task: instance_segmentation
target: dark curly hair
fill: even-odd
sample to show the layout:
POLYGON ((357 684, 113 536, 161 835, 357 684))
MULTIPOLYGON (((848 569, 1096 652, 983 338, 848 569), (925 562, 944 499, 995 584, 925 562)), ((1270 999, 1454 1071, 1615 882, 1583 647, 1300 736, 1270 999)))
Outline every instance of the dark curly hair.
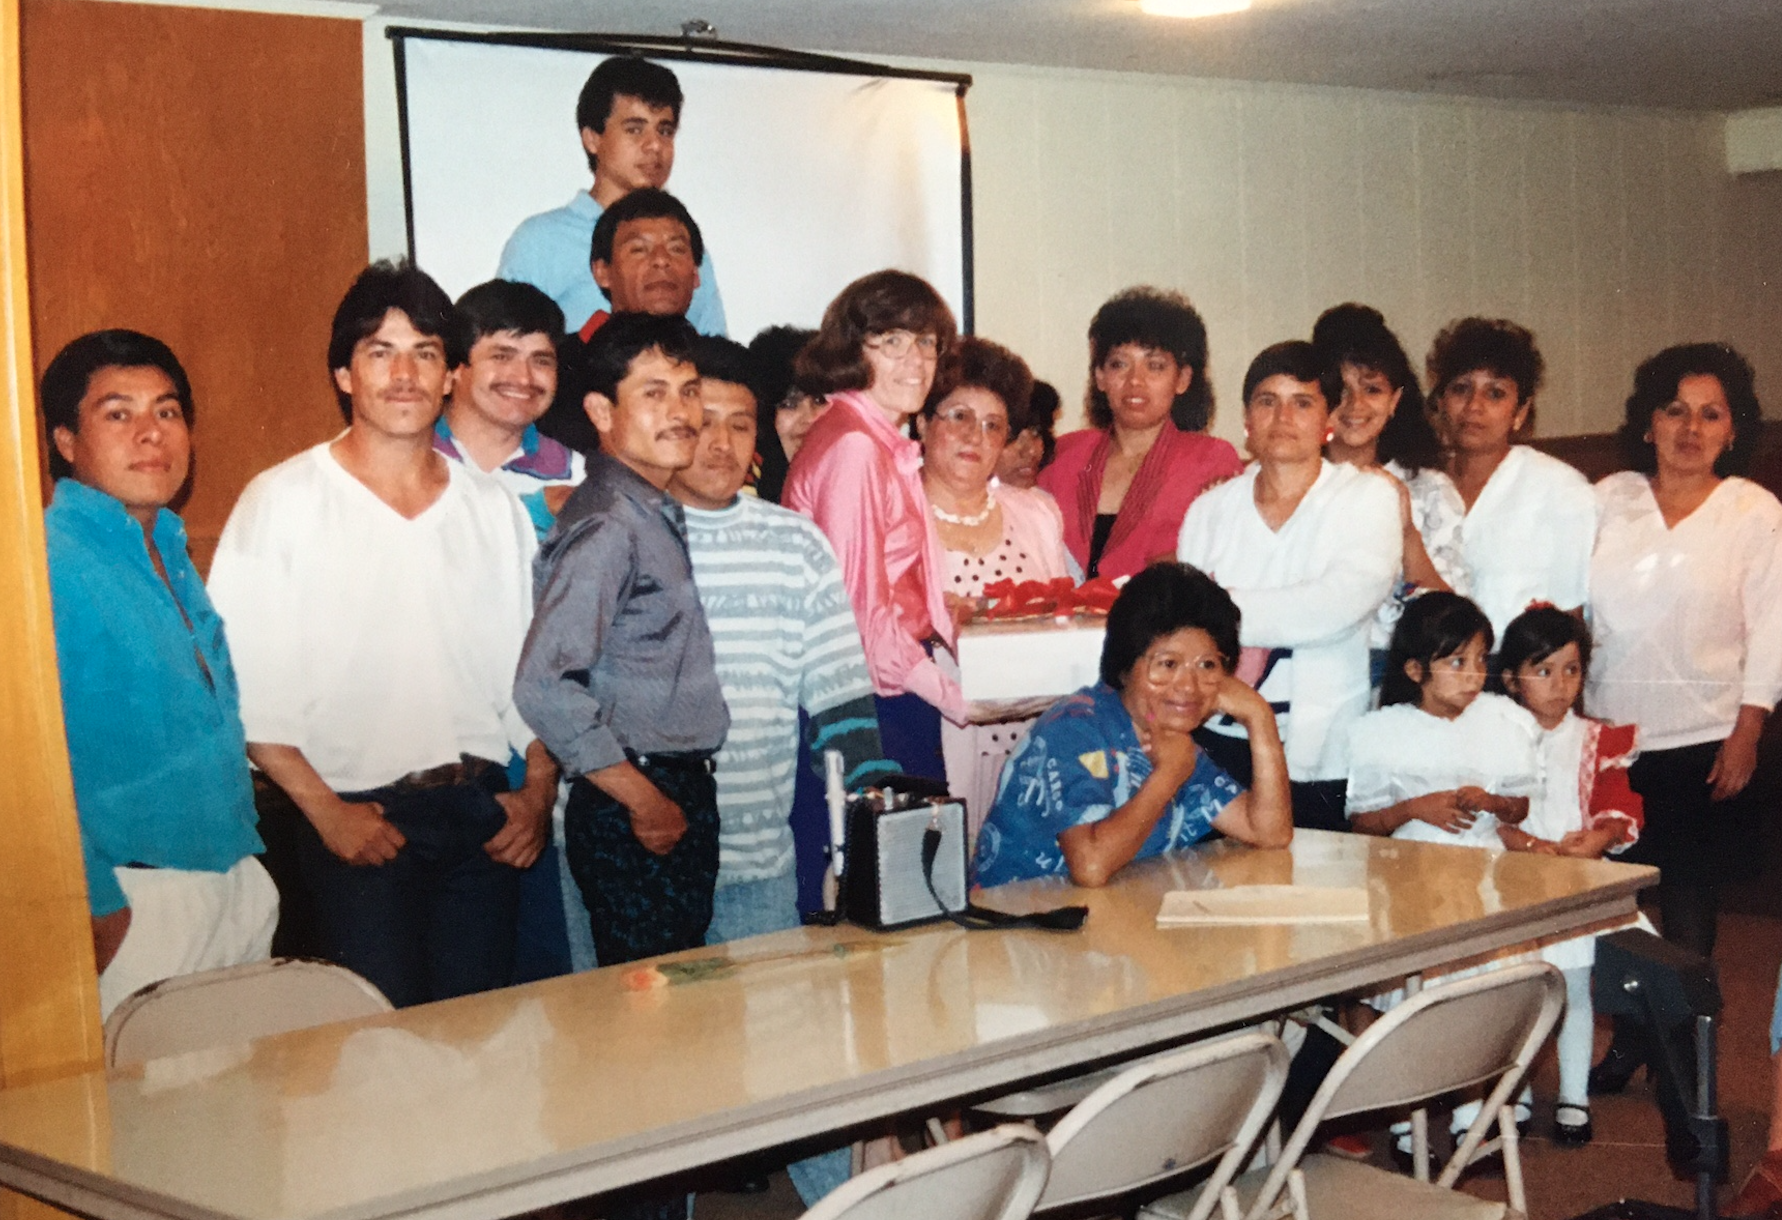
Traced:
POLYGON ((1755 374, 1749 361, 1731 346, 1720 343, 1694 343, 1669 347, 1646 360, 1636 369, 1633 392, 1626 402, 1626 417, 1619 434, 1625 458, 1631 468, 1649 475, 1657 471, 1657 451, 1649 436, 1653 415, 1675 400, 1683 379, 1690 376, 1712 376, 1719 382, 1730 409, 1733 428, 1733 441, 1717 458, 1714 471, 1722 477, 1744 473, 1750 467, 1761 431, 1761 407, 1755 392, 1755 374))
MULTIPOLYGON (((1460 377, 1482 370, 1516 383, 1519 406, 1529 404, 1544 382, 1545 364, 1532 332, 1510 320, 1469 317, 1450 322, 1436 337, 1426 359, 1426 374, 1431 402, 1438 401, 1447 387, 1460 377)), ((1533 428, 1532 407, 1523 429, 1533 428)))
POLYGON ((1339 372, 1345 366, 1353 366, 1383 376, 1400 396, 1397 408, 1382 429, 1375 445, 1378 462, 1395 462, 1410 474, 1441 465, 1441 445, 1426 413, 1425 398, 1415 372, 1404 349, 1377 309, 1352 302, 1335 306, 1321 314, 1313 328, 1312 341, 1339 372))
POLYGON ((1105 302, 1092 318, 1088 333, 1091 355, 1091 378, 1084 403, 1091 426, 1105 430, 1113 426, 1113 413, 1106 395, 1095 386, 1092 372, 1101 367, 1116 348, 1130 344, 1170 353, 1179 366, 1189 368, 1193 374, 1187 390, 1177 396, 1171 410, 1172 423, 1181 431, 1200 431, 1208 425, 1213 409, 1213 390, 1207 377, 1208 347, 1204 322, 1187 298, 1179 293, 1142 285, 1125 290, 1105 302))
POLYGON ((1032 425, 1030 406, 1034 384, 1032 373, 1025 360, 1008 348, 988 340, 970 336, 959 339, 954 349, 952 365, 946 385, 936 384, 923 408, 923 415, 931 420, 942 400, 954 390, 964 387, 981 388, 996 396, 1003 404, 1008 416, 1008 435, 1011 439, 1032 425))
POLYGON ((1198 628, 1210 635, 1229 672, 1238 655, 1241 612, 1229 594, 1202 571, 1184 563, 1165 562, 1152 565, 1131 577, 1115 601, 1108 615, 1100 664, 1102 682, 1121 691, 1133 667, 1157 639, 1187 628, 1198 628))

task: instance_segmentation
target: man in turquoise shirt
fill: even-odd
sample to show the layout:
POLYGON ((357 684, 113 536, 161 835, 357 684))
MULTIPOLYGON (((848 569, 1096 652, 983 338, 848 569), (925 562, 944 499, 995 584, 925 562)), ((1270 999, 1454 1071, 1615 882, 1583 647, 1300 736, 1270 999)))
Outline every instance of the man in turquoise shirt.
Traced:
MULTIPOLYGON (((577 333, 596 312, 613 308, 591 273, 591 243, 595 225, 605 209, 630 192, 643 188, 662 188, 670 177, 683 98, 677 78, 667 67, 628 54, 601 61, 587 80, 577 102, 577 123, 594 181, 589 192, 578 191, 566 205, 524 220, 504 246, 496 277, 530 283, 544 290, 563 310, 568 332, 577 333)), ((708 253, 699 262, 699 283, 685 316, 699 333, 725 335, 727 320, 708 253)))
POLYGON ((267 958, 277 917, 277 891, 254 855, 261 850, 233 670, 219 619, 188 556, 183 524, 169 508, 189 470, 192 396, 187 374, 166 344, 138 332, 108 329, 76 338, 51 361, 41 384, 41 404, 53 445, 52 472, 59 477, 45 526, 62 698, 93 926, 103 1016, 135 990, 170 976, 267 958))

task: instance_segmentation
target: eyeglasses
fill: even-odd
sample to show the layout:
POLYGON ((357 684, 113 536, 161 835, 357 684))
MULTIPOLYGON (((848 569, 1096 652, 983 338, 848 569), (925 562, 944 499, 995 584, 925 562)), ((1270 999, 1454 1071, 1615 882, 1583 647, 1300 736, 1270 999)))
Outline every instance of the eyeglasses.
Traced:
POLYGON ((892 330, 869 337, 863 345, 893 360, 900 360, 915 349, 924 359, 937 359, 940 344, 937 336, 926 333, 919 335, 906 330, 892 330))
POLYGON ((1215 657, 1186 658, 1172 653, 1149 655, 1141 660, 1147 680, 1154 685, 1161 686, 1170 685, 1189 675, 1200 676, 1204 674, 1224 674, 1223 666, 1215 657))
POLYGON ((994 440, 1006 441, 1009 435, 1009 424, 1006 419, 993 416, 980 416, 967 406, 957 405, 937 412, 935 418, 936 422, 957 430, 979 433, 994 440))

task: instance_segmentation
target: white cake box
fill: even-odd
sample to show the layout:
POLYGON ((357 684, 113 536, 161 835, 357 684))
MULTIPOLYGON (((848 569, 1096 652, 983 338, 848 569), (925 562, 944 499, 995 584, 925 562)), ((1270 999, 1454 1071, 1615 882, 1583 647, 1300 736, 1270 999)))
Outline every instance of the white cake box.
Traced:
POLYGON ((1059 697, 1098 682, 1105 621, 1098 618, 1069 619, 1062 623, 1053 618, 1002 622, 973 622, 962 629, 958 638, 958 656, 963 694, 972 702, 1059 697))

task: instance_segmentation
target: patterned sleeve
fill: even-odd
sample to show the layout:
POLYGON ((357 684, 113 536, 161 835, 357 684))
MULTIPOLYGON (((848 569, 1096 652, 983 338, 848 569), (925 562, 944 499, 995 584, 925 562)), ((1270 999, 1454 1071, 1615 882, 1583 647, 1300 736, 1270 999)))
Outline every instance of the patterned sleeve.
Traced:
POLYGON ((1450 479, 1440 471, 1424 469, 1407 482, 1411 495, 1412 518, 1433 565, 1454 592, 1464 596, 1469 593, 1471 585, 1462 547, 1461 528, 1465 515, 1464 503, 1450 479))
POLYGON ((977 885, 991 886, 1030 877, 1060 874, 1068 870, 1057 835, 1075 826, 1103 820, 1117 807, 1115 759, 1106 734, 1101 731, 1091 695, 1079 692, 1056 705, 1030 731, 1004 767, 997 794, 980 837, 975 867, 977 885))

